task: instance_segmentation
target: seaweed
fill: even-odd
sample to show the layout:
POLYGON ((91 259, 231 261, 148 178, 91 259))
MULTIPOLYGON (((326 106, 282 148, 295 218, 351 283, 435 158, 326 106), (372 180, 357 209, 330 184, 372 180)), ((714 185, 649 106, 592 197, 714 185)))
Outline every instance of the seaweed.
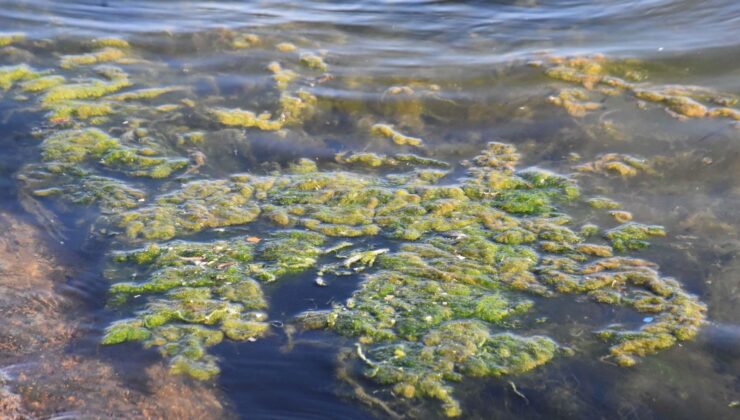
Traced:
POLYGON ((547 76, 560 81, 580 84, 585 89, 565 89, 557 96, 550 96, 549 102, 564 107, 569 114, 578 117, 584 116, 588 111, 600 108, 599 102, 587 102, 590 96, 588 92, 597 92, 608 96, 630 94, 636 99, 662 105, 668 113, 679 118, 699 118, 710 117, 740 120, 740 111, 732 108, 739 100, 733 95, 695 86, 667 85, 656 85, 646 82, 648 74, 644 64, 635 59, 614 59, 598 54, 598 55, 566 57, 552 56, 547 59, 545 64, 541 63, 547 76))
POLYGON ((92 53, 76 55, 66 55, 61 58, 60 67, 65 69, 69 69, 80 66, 111 62, 116 62, 127 56, 126 51, 115 47, 106 46, 106 47, 92 53))
POLYGON ((422 139, 405 135, 395 130, 392 126, 385 124, 376 124, 371 127, 371 134, 384 137, 391 139, 395 144, 405 146, 405 145, 418 147, 423 145, 423 141, 422 139))

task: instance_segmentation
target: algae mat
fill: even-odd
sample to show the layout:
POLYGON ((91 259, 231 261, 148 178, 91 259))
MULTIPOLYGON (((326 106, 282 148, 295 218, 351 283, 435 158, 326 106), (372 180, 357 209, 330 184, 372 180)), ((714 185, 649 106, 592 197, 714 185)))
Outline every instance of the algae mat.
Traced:
MULTIPOLYGON (((656 353, 693 338, 706 321, 706 306, 677 280, 660 274, 658 265, 638 255, 653 238, 667 235, 661 226, 638 223, 617 201, 598 195, 585 197, 575 177, 523 164, 519 149, 504 140, 474 142, 456 159, 436 156, 441 141, 427 120, 461 112, 461 105, 440 97, 438 84, 405 79, 383 91, 379 101, 351 102, 326 93, 326 86, 362 87, 362 77, 334 77, 331 54, 303 44, 247 32, 224 30, 207 35, 209 43, 260 68, 262 78, 247 94, 219 88, 206 74, 189 73, 170 85, 162 85, 171 69, 122 38, 84 39, 81 50, 55 58, 0 67, 0 87, 6 100, 15 102, 40 119, 32 134, 38 139, 37 156, 17 173, 23 203, 58 241, 68 241, 70 225, 107 250, 102 275, 107 281, 107 312, 115 319, 98 338, 107 347, 133 341, 157 350, 170 373, 204 381, 217 381, 222 363, 211 349, 225 340, 251 342, 278 333, 291 337, 308 330, 321 330, 342 338, 329 341, 338 355, 337 377, 351 386, 356 398, 391 416, 403 416, 411 404, 430 404, 451 417, 466 414, 458 390, 473 378, 512 377, 569 358, 595 358, 627 368, 656 353), (355 292, 325 310, 302 309, 286 324, 267 315, 272 301, 266 285, 308 275, 318 288, 355 281, 355 292), (589 324, 593 342, 588 350, 549 334, 550 321, 540 310, 550 302, 564 299, 574 306, 587 302, 615 309, 613 322, 589 324), (331 142, 318 128, 335 123, 349 139, 344 150, 315 156, 331 142), (280 158, 279 147, 296 149, 291 159, 280 158)), ((734 96, 704 88, 648 85, 642 62, 597 56, 553 57, 521 64, 558 81, 583 85, 544 99, 579 119, 602 107, 591 95, 626 96, 669 111, 678 118, 717 118, 730 124, 739 117, 734 96)), ((575 172, 626 179, 655 172, 656 163, 614 152, 574 167, 575 172)), ((53 51, 55 41, 28 40, 21 33, 0 36, 3 45, 36 52, 53 51)), ((494 107, 469 106, 464 112, 472 122, 494 111, 494 107)), ((593 128, 617 134, 607 123, 593 128)))

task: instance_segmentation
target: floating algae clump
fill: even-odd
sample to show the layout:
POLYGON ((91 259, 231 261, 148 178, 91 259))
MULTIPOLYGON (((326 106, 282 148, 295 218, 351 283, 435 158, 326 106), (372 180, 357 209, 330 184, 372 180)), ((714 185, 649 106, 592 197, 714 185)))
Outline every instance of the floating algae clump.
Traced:
POLYGON ((143 309, 136 312, 137 317, 117 322, 108 327, 102 340, 102 344, 116 344, 128 341, 142 341, 145 347, 156 347, 162 355, 169 359, 172 372, 186 374, 199 379, 209 379, 220 372, 215 358, 207 353, 207 348, 221 342, 223 338, 239 341, 253 340, 268 333, 269 327, 264 309, 268 306, 260 285, 256 280, 273 281, 285 275, 303 271, 315 265, 323 251, 324 236, 312 232, 288 230, 277 232, 259 245, 249 243, 241 238, 210 243, 198 243, 177 241, 151 245, 139 250, 113 253, 107 277, 116 278, 133 273, 144 281, 114 283, 110 290, 110 302, 117 307, 143 295, 147 298, 143 309))
MULTIPOLYGON (((733 95, 717 92, 703 87, 667 85, 653 85, 646 83, 647 73, 642 63, 633 59, 609 59, 602 55, 563 57, 554 56, 548 58, 545 63, 536 63, 545 67, 545 73, 548 77, 566 82, 580 84, 587 90, 610 96, 628 93, 637 99, 662 105, 668 113, 680 118, 697 118, 710 117, 740 120, 740 110, 729 108, 737 104, 738 98, 733 95), (717 104, 721 107, 711 107, 717 104)), ((564 107, 572 116, 583 117, 587 111, 600 108, 598 101, 588 102, 590 95, 584 90, 567 89, 562 91, 558 97, 549 97, 550 103, 564 107)))
POLYGON ((11 88, 16 82, 21 81, 35 79, 41 76, 40 74, 27 65, 21 64, 23 65, 11 66, 0 66, 0 89, 7 90, 11 88))
POLYGON ((412 167, 425 166, 447 168, 450 166, 448 163, 438 160, 423 157, 412 154, 382 155, 367 152, 355 153, 339 152, 335 157, 335 161, 340 164, 372 167, 391 166, 389 167, 406 166, 412 167))
POLYGON ((108 100, 117 101, 146 100, 153 99, 168 93, 181 89, 177 87, 165 87, 163 88, 149 88, 136 90, 109 96, 107 98, 108 100))
POLYGON ((46 139, 41 145, 43 161, 48 162, 48 169, 52 172, 73 172, 77 170, 75 164, 87 161, 95 161, 107 168, 120 171, 132 176, 142 176, 154 178, 160 178, 168 176, 174 171, 187 165, 188 161, 184 159, 172 159, 161 157, 149 156, 141 150, 122 145, 120 141, 97 129, 89 128, 81 130, 68 130, 60 131, 46 139))
POLYGON ((251 223, 260 213, 260 207, 252 201, 253 189, 248 186, 221 180, 216 181, 195 181, 184 185, 181 190, 161 196, 151 205, 144 208, 121 214, 117 221, 118 226, 125 228, 126 236, 131 239, 164 240, 180 235, 198 232, 206 229, 251 223))
POLYGON ((273 131, 281 129, 283 124, 279 121, 271 120, 271 114, 265 113, 258 115, 253 112, 239 109, 215 108, 209 111, 217 121, 226 126, 235 126, 249 128, 253 127, 266 131, 273 131))
POLYGON ((312 116, 317 102, 316 96, 304 90, 300 90, 294 95, 283 93, 280 98, 280 120, 285 125, 299 125, 312 116))
POLYGON ((117 322, 108 327, 102 340, 103 344, 116 344, 128 341, 142 341, 145 347, 154 347, 169 360, 171 371, 204 380, 218 374, 219 370, 216 359, 207 353, 207 348, 221 342, 224 337, 239 341, 254 339, 265 335, 269 329, 264 311, 267 305, 260 285, 249 276, 254 250, 251 244, 236 240, 204 244, 198 243, 175 242, 147 247, 139 250, 113 254, 114 268, 108 276, 115 276, 120 271, 132 271, 145 280, 137 283, 117 283, 111 286, 111 303, 120 305, 140 295, 146 296, 146 305, 132 318, 117 322))
MULTIPOLYGON (((328 329, 357 340, 357 354, 364 376, 382 385, 390 385, 394 395, 403 399, 426 398, 441 400, 445 415, 454 416, 462 412, 453 385, 467 376, 497 376, 521 373, 537 368, 567 350, 548 337, 511 332, 536 308, 531 296, 545 298, 562 294, 582 294, 599 303, 624 306, 652 315, 656 321, 635 331, 615 324, 598 332, 597 336, 612 343, 609 354, 621 365, 632 365, 641 357, 692 337, 704 320, 705 307, 673 280, 660 277, 653 263, 627 257, 614 257, 611 246, 588 242, 569 226, 570 219, 555 211, 561 204, 579 198, 579 191, 571 179, 540 169, 515 170, 519 156, 512 146, 495 142, 469 163, 468 174, 458 185, 434 185, 438 177, 419 183, 417 170, 406 176, 391 175, 384 177, 321 171, 313 161, 304 159, 291 166, 289 173, 270 176, 236 175, 227 180, 197 181, 158 198, 153 204, 124 213, 115 222, 133 240, 161 240, 214 228, 251 223, 260 216, 280 229, 253 244, 238 238, 211 244, 165 243, 116 257, 118 263, 133 262, 154 267, 144 281, 118 283, 111 287, 112 302, 122 302, 132 295, 153 295, 136 318, 110 326, 105 343, 136 339, 157 348, 171 361, 172 371, 208 379, 219 369, 205 347, 225 336, 237 340, 255 338, 266 330, 257 314, 245 319, 239 302, 215 298, 220 286, 240 284, 252 278, 269 282, 289 274, 317 270, 318 275, 345 275, 365 270, 369 273, 350 299, 328 311, 301 313, 295 321, 304 327, 328 329), (398 241, 396 248, 336 254, 344 263, 321 265, 320 258, 338 247, 323 248, 333 236, 347 237, 379 235, 398 241), (221 250, 241 249, 240 258, 223 259, 221 250)), ((648 236, 659 234, 659 227, 620 227, 604 233, 617 250, 633 249, 648 236)), ((122 278, 121 273, 111 270, 111 278, 122 278)))
POLYGON ((375 135, 385 137, 391 139, 396 145, 420 146, 424 145, 422 139, 405 135, 395 130, 392 126, 385 124, 376 124, 371 127, 371 133, 375 135))
POLYGON ((97 48, 103 48, 108 47, 122 49, 127 49, 132 48, 128 41, 123 39, 119 38, 108 37, 110 38, 102 38, 96 39, 92 41, 92 45, 97 48))
POLYGON ((283 68, 280 63, 276 62, 271 62, 267 67, 268 70, 273 73, 273 78, 279 91, 285 90, 291 82, 298 78, 298 74, 291 70, 283 68))
POLYGON ((278 51, 283 52, 292 52, 297 50, 297 48, 294 44, 286 42, 278 43, 275 47, 278 51))
POLYGON ((4 47, 21 41, 26 38, 25 34, 19 33, 0 33, 0 47, 4 47))
POLYGON ((240 34, 235 37, 232 41, 231 46, 237 49, 244 49, 253 47, 258 45, 262 42, 259 36, 255 34, 240 34))
POLYGON ((67 55, 62 57, 60 65, 63 68, 68 69, 84 65, 89 65, 110 62, 115 62, 124 58, 127 54, 125 51, 119 48, 109 47, 105 47, 98 51, 91 53, 76 55, 67 55))
POLYGON ((89 176, 82 179, 80 183, 71 183, 61 188, 56 188, 38 189, 33 191, 34 195, 42 197, 57 195, 70 202, 75 204, 88 205, 97 203, 103 212, 110 212, 137 207, 141 201, 145 201, 146 195, 143 191, 132 187, 117 179, 98 176, 89 176))
POLYGON ((47 116, 50 121, 60 121, 67 120, 73 117, 80 120, 85 120, 97 117, 109 116, 115 112, 112 103, 105 101, 92 102, 80 101, 67 101, 53 106, 47 116))
POLYGON ((72 100, 92 99, 96 99, 124 88, 130 86, 131 83, 126 79, 120 79, 111 81, 94 80, 72 84, 64 84, 56 86, 48 90, 41 98, 42 106, 49 108, 61 102, 72 100))
POLYGON ((635 223, 626 223, 606 232, 606 236, 611 242, 613 247, 618 250, 633 249, 640 249, 648 246, 647 238, 658 236, 666 236, 665 230, 660 226, 650 225, 646 225, 635 223))
POLYGON ((316 54, 305 53, 300 56, 299 60, 302 65, 313 70, 326 71, 328 67, 321 56, 315 55, 316 54))
POLYGON ((54 75, 51 76, 46 76, 24 82, 20 86, 21 90, 25 92, 32 92, 34 93, 48 90, 54 87, 58 86, 66 82, 65 77, 54 75))
POLYGON ((463 196, 448 187, 429 187, 415 199, 399 193, 386 204, 404 226, 413 226, 414 221, 426 217, 422 205, 426 199, 436 204, 429 209, 439 209, 435 226, 444 226, 443 219, 470 219, 443 235, 413 235, 422 240, 401 245, 398 251, 377 256, 376 269, 345 304, 326 312, 311 312, 298 316, 297 321, 313 328, 327 328, 358 339, 358 357, 364 365, 364 375, 380 384, 392 386, 393 394, 402 398, 427 397, 442 400, 445 415, 456 416, 462 412, 454 395, 454 383, 468 376, 497 376, 525 372, 548 362, 563 349, 547 337, 496 333, 496 326, 516 326, 516 319, 532 310, 534 304, 521 293, 545 296, 573 293, 584 294, 598 302, 630 306, 640 312, 659 313, 656 324, 633 332, 617 325, 597 336, 615 343, 609 353, 622 365, 634 364, 636 357, 653 353, 677 341, 690 338, 703 321, 705 309, 694 297, 686 294, 675 281, 660 277, 652 264, 641 260, 612 256, 611 247, 586 243, 580 235, 567 227, 568 219, 557 216, 553 210, 559 201, 575 199, 578 195, 573 184, 565 178, 540 170, 514 171, 517 154, 511 146, 493 143, 487 151, 473 160, 469 177, 462 182, 463 196), (415 213, 405 213, 402 209, 410 205, 418 207, 415 213), (497 186, 498 192, 491 195, 492 186, 497 186))
POLYGON ((640 173, 651 174, 657 173, 646 160, 635 157, 629 155, 613 153, 608 153, 597 157, 595 161, 575 166, 573 169, 579 172, 597 173, 607 175, 617 175, 626 178, 635 176, 640 173))

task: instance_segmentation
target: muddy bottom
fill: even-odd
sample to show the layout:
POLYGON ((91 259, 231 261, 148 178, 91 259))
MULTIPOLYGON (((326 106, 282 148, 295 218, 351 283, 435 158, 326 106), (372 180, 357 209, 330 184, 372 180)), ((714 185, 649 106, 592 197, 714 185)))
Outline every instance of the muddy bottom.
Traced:
POLYGON ((85 417, 94 418, 194 418, 205 419, 231 417, 228 409, 222 405, 217 391, 207 386, 170 375, 157 363, 150 365, 145 372, 133 372, 124 364, 116 366, 96 357, 97 342, 87 338, 86 325, 92 320, 86 319, 78 299, 65 292, 65 284, 76 276, 83 275, 74 266, 59 261, 74 261, 74 255, 63 254, 36 226, 13 214, 0 213, 0 315, 3 321, 0 327, 0 419, 85 417))

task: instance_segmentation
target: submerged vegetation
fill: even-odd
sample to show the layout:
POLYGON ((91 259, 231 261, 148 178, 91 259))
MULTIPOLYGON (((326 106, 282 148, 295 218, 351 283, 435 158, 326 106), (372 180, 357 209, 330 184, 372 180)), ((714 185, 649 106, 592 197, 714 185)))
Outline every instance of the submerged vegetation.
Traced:
POLYGON ((631 95, 634 99, 662 106, 670 114, 678 118, 723 118, 740 121, 740 110, 735 107, 738 103, 738 99, 735 95, 727 94, 696 86, 666 85, 658 85, 649 82, 650 72, 644 64, 635 59, 611 59, 603 55, 597 55, 568 57, 554 56, 548 57, 543 61, 536 61, 531 64, 544 67, 546 76, 561 81, 581 85, 583 89, 562 89, 558 96, 549 97, 551 103, 564 107, 569 114, 580 117, 601 107, 597 96, 631 95))
MULTIPOLYGON (((121 318, 107 327, 101 341, 105 346, 134 341, 159 351, 173 372, 208 381, 220 372, 218 360, 209 349, 225 340, 254 341, 270 333, 269 300, 262 285, 291 276, 313 276, 319 286, 338 276, 363 276, 352 296, 328 309, 295 313, 293 323, 300 328, 332 331, 355 347, 350 375, 361 376, 383 388, 383 399, 411 400, 425 398, 439 401, 447 417, 464 413, 455 386, 469 377, 497 377, 529 372, 560 356, 575 354, 570 344, 531 330, 543 300, 575 294, 596 303, 650 315, 648 323, 594 325, 594 336, 609 345, 605 358, 629 367, 644 357, 694 337, 705 318, 706 307, 675 280, 661 275, 656 265, 631 253, 648 246, 650 238, 667 236, 664 228, 631 221, 632 215, 608 197, 584 197, 574 178, 535 167, 520 169, 518 148, 503 142, 489 142, 470 160, 452 163, 436 159, 422 139, 398 131, 427 134, 421 128, 427 115, 415 91, 436 92, 431 85, 393 86, 384 93, 379 114, 335 123, 350 125, 359 136, 375 137, 390 154, 364 150, 340 150, 323 160, 303 159, 255 164, 248 173, 225 175, 206 162, 226 152, 237 155, 262 142, 271 146, 290 136, 300 143, 336 108, 364 109, 324 96, 314 87, 331 80, 322 55, 304 54, 262 67, 270 86, 262 87, 268 106, 215 95, 200 100, 189 86, 153 86, 131 65, 132 47, 123 39, 105 38, 92 41, 95 51, 62 56, 60 69, 38 71, 28 65, 0 66, 0 89, 33 95, 32 108, 45 113, 49 124, 38 130, 40 162, 27 165, 17 177, 30 198, 63 212, 66 205, 89 206, 99 212, 93 225, 96 238, 111 243, 105 274, 110 283, 108 309, 121 318), (588 207, 596 214, 612 216, 604 228, 569 217, 570 209, 588 207), (416 154, 396 153, 399 145, 413 147, 416 154), (244 230, 253 228, 256 236, 244 237, 244 230)), ((549 101, 580 117, 602 106, 591 95, 627 93, 687 117, 721 116, 735 119, 733 98, 703 89, 645 85, 649 74, 637 63, 596 57, 552 58, 541 64, 549 77, 583 86, 563 90, 549 101)), ((610 153, 575 167, 575 172, 631 177, 654 173, 649 162, 629 155, 610 153)), ((220 38, 232 50, 267 48, 285 58, 298 49, 294 44, 269 40, 254 34, 221 33, 220 38)), ((0 46, 23 40, 20 35, 0 35, 0 46)), ((218 83, 201 83, 216 92, 218 83)))

